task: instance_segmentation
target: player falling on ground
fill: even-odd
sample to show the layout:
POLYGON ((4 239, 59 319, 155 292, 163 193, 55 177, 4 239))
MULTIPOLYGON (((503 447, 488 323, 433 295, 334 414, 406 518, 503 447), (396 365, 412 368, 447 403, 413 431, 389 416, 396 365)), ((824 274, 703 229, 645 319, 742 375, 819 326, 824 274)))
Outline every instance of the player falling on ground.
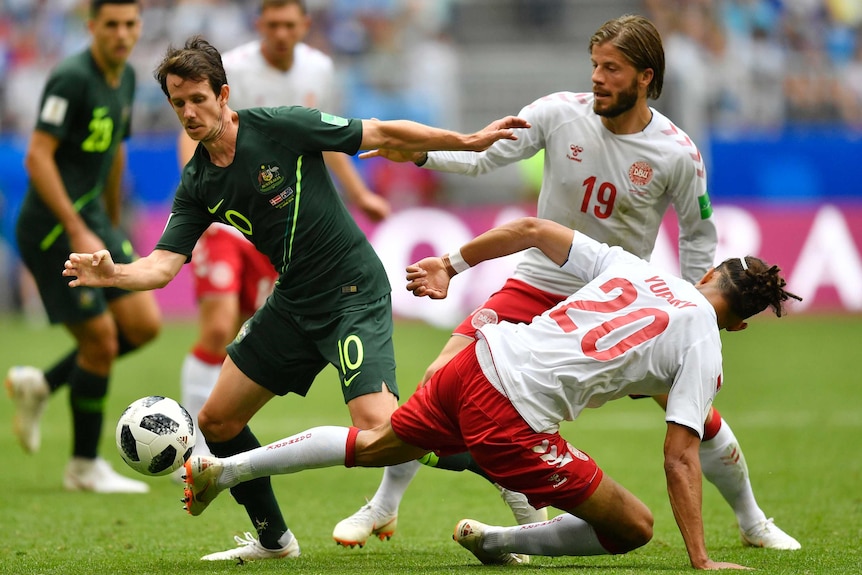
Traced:
POLYGON ((748 318, 771 306, 779 317, 788 298, 801 299, 787 291, 779 269, 751 256, 732 258, 711 269, 694 285, 659 269, 620 248, 611 247, 549 220, 525 217, 487 232, 442 258, 426 258, 408 268, 408 289, 418 296, 445 298, 451 277, 470 266, 531 247, 538 248, 563 271, 578 277, 585 286, 528 324, 504 322, 482 326, 475 341, 442 367, 393 414, 389 422, 371 430, 340 427, 317 427, 250 452, 223 459, 193 456, 186 463, 186 503, 192 515, 200 515, 219 493, 240 481, 327 466, 381 466, 410 460, 432 449, 441 455, 468 451, 495 482, 525 494, 535 507, 553 506, 567 512, 548 521, 517 527, 492 527, 469 518, 456 525, 454 538, 485 564, 517 564, 521 555, 575 556, 625 553, 646 544, 652 538, 653 516, 645 504, 603 472, 594 460, 559 436, 559 422, 577 419, 582 410, 633 394, 667 396, 664 466, 670 502, 692 566, 699 569, 742 569, 740 565, 713 561, 707 552, 702 519, 701 472, 698 453, 709 409, 722 384, 721 329, 731 332, 746 329, 748 318))

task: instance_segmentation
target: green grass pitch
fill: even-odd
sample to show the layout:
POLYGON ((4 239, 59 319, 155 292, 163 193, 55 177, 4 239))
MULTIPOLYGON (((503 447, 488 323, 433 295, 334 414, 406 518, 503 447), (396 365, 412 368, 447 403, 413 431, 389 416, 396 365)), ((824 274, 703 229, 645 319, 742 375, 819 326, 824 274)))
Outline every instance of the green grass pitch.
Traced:
MULTIPOLYGON (((474 475, 422 468, 401 504, 398 532, 390 542, 370 540, 364 549, 341 549, 331 539, 332 527, 374 494, 380 470, 328 468, 272 479, 289 525, 300 540, 303 553, 297 560, 237 564, 200 562, 200 555, 234 546, 232 536, 251 529, 247 517, 228 495, 221 498, 201 517, 192 518, 182 511, 181 488, 166 478, 146 478, 153 490, 147 495, 100 495, 64 492, 60 481, 70 448, 67 391, 60 391, 51 401, 44 417, 42 450, 36 455, 24 455, 11 433, 11 401, 0 397, 0 574, 37 575, 260 573, 343 574, 500 573, 514 570, 484 567, 450 539, 456 521, 468 516, 490 523, 512 523, 511 515, 492 487, 474 475)), ((862 379, 858 363, 862 349, 862 316, 793 316, 779 320, 762 315, 744 333, 724 334, 725 384, 715 404, 731 424, 744 449, 758 501, 766 513, 804 545, 800 552, 784 552, 742 548, 732 513, 711 485, 704 486, 704 513, 708 548, 713 559, 740 563, 770 574, 862 574, 862 379)), ((584 574, 687 573, 691 570, 667 500, 661 457, 664 426, 660 411, 651 401, 624 399, 587 413, 576 423, 563 425, 563 435, 593 456, 605 470, 647 503, 656 516, 654 541, 631 554, 614 557, 535 558, 530 565, 513 568, 524 573, 580 573, 584 574)), ((101 452, 119 470, 132 475, 115 450, 113 435, 116 419, 127 404, 143 395, 158 394, 179 398, 178 370, 196 332, 192 323, 170 323, 152 346, 119 362, 114 373, 101 452)), ((323 372, 308 398, 275 398, 251 423, 263 444, 316 425, 349 423, 332 369, 323 372)), ((14 364, 46 366, 69 348, 71 341, 61 328, 31 327, 13 317, 0 317, 0 372, 14 364)), ((447 332, 404 321, 396 326, 398 376, 404 397, 410 394, 425 367, 446 340, 447 332)))

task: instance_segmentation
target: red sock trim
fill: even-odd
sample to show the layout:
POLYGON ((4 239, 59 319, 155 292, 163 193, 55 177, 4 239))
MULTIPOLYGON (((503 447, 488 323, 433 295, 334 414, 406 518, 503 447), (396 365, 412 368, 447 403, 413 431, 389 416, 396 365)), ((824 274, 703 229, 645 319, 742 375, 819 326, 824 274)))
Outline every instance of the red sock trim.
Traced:
POLYGON ((346 442, 346 449, 344 466, 348 468, 355 467, 355 453, 357 436, 360 430, 356 427, 349 427, 348 436, 346 442))
POLYGON ((192 350, 192 355, 201 361, 209 365, 221 366, 226 357, 226 353, 216 354, 210 352, 203 349, 200 345, 196 345, 192 350))
POLYGON ((712 439, 716 436, 720 429, 722 421, 722 419, 719 413, 715 407, 712 407, 712 419, 705 425, 703 439, 702 441, 707 441, 712 439))

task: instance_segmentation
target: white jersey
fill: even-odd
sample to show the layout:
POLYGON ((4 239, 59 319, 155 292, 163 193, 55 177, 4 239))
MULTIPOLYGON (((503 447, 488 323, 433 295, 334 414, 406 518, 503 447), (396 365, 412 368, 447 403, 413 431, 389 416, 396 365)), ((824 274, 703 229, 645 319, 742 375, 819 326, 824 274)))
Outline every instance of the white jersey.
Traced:
MULTIPOLYGON (((669 205, 674 206, 680 226, 679 252, 682 277, 694 283, 713 265, 717 237, 707 193, 705 167, 695 144, 664 116, 652 108, 652 119, 644 130, 635 134, 617 135, 606 129, 593 109, 593 94, 560 92, 540 99, 521 110, 518 116, 530 122, 531 129, 517 130, 518 140, 500 140, 484 152, 431 152, 425 165, 433 169, 470 175, 478 175, 532 156, 540 150, 545 149, 543 178, 536 215, 582 232, 601 242, 620 247, 646 260, 651 256, 662 219, 669 205)), ((529 249, 517 267, 515 277, 548 293, 572 294, 582 284, 572 276, 564 273, 538 249, 529 249)))
POLYGON ((509 400, 534 431, 541 433, 557 432, 559 421, 576 419, 583 409, 599 407, 608 401, 632 394, 651 395, 669 394, 665 420, 693 428, 702 438, 704 421, 721 384, 722 368, 721 343, 715 310, 691 283, 658 269, 617 247, 610 247, 576 232, 568 260, 560 269, 575 276, 586 286, 527 325, 504 322, 482 326, 478 331, 477 356, 486 376, 509 400))
POLYGON ((298 105, 315 108, 325 111, 334 111, 334 65, 330 57, 303 43, 295 45, 293 66, 287 71, 279 70, 267 62, 262 53, 260 41, 255 40, 226 52, 222 58, 230 89, 230 104, 233 109, 298 105))

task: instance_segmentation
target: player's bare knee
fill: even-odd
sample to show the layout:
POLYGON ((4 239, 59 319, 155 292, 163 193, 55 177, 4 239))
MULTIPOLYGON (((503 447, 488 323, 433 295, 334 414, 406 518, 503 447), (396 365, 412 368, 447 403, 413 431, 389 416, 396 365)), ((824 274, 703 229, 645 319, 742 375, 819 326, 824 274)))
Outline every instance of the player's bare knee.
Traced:
POLYGON ((608 509, 599 512, 598 516, 594 517, 590 521, 608 551, 614 554, 626 553, 645 545, 652 539, 654 519, 651 511, 645 504, 624 490, 613 498, 619 502, 613 511, 608 509))
POLYGON ((139 347, 148 343, 155 339, 160 333, 162 325, 161 318, 157 316, 158 317, 148 318, 136 327, 134 337, 131 342, 139 347))
POLYGON ((78 348, 78 364, 84 369, 97 373, 107 373, 110 369, 119 352, 119 345, 114 331, 108 330, 104 331, 95 331, 77 338, 78 348))
POLYGON ((225 324, 215 323, 209 323, 202 326, 200 337, 200 342, 204 349, 211 350, 223 350, 233 339, 236 334, 235 326, 230 326, 225 324))
POLYGON ((227 441, 237 436, 245 426, 245 422, 240 422, 224 418, 215 414, 204 406, 198 414, 198 427, 207 442, 222 442, 227 441))
POLYGON ((653 527, 654 521, 653 516, 649 509, 643 504, 641 508, 631 515, 629 520, 626 526, 622 544, 626 547, 625 551, 630 551, 645 545, 653 538, 653 527))

